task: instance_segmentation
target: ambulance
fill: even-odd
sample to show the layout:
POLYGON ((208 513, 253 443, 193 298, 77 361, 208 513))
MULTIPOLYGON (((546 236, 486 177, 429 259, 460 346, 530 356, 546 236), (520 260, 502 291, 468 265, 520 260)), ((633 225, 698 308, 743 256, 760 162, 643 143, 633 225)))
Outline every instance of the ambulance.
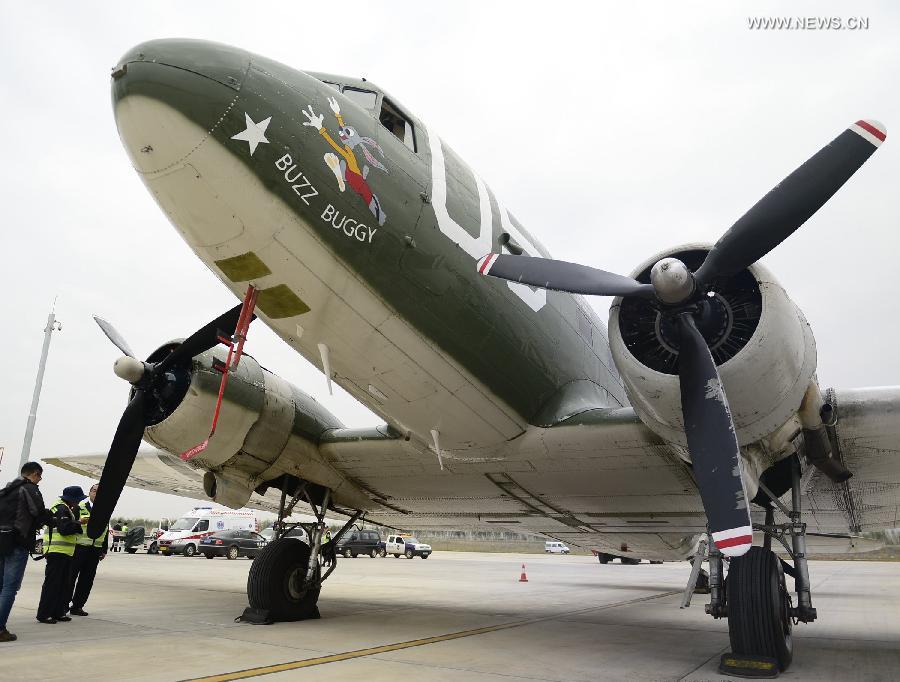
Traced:
POLYGON ((211 507, 196 507, 176 521, 169 529, 158 538, 158 549, 160 554, 168 555, 181 554, 190 557, 196 555, 202 538, 222 531, 243 530, 258 532, 259 524, 254 511, 247 510, 215 509, 211 507))

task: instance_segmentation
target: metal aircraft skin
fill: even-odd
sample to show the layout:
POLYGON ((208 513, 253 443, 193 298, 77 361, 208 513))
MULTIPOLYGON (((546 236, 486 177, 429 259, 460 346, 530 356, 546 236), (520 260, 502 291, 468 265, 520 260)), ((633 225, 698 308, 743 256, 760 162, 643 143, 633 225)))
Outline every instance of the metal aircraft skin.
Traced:
MULTIPOLYGON (((245 357, 227 386, 220 427, 204 452, 185 463, 179 457, 207 433, 219 383, 212 359, 225 357, 221 347, 195 356, 178 399, 143 436, 162 451, 138 456, 128 485, 203 498, 204 490, 221 504, 272 509, 274 496, 264 486, 286 473, 332 488, 339 504, 364 511, 371 521, 406 529, 502 528, 539 533, 573 545, 630 557, 680 559, 691 557, 708 526, 684 439, 673 353, 663 328, 649 324, 640 304, 617 298, 608 328, 580 296, 483 276, 475 266, 489 252, 550 256, 476 174, 398 101, 366 80, 301 72, 242 50, 199 41, 160 39, 127 52, 113 72, 112 93, 119 135, 141 179, 192 250, 238 298, 255 285, 259 319, 387 423, 380 429, 348 429, 307 395, 245 357)), ((808 324, 769 271, 757 263, 744 270, 733 292, 720 292, 730 316, 712 351, 728 397, 740 451, 746 500, 755 498, 760 476, 799 451, 812 432, 827 434, 836 461, 854 476, 836 484, 803 458, 806 521, 811 530, 850 534, 895 525, 900 499, 900 387, 846 391, 820 390, 815 377, 815 344, 808 324), (836 424, 816 420, 823 402, 837 411, 836 424)), ((668 249, 637 268, 635 276, 650 283, 650 266, 673 253, 695 268, 709 244, 668 249)), ((99 476, 103 455, 49 460, 71 470, 99 476)), ((880 140, 883 129, 859 121, 880 140)))

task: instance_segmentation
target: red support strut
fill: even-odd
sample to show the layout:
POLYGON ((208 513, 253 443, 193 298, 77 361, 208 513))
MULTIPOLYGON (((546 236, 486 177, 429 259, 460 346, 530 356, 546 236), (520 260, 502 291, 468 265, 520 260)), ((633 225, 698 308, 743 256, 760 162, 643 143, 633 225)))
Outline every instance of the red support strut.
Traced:
POLYGON ((210 433, 204 441, 181 454, 182 461, 188 461, 205 450, 215 432, 223 398, 228 379, 230 373, 238 368, 249 326, 253 319, 253 313, 255 308, 258 291, 251 283, 248 288, 244 298, 239 318, 232 337, 219 336, 219 341, 229 347, 228 355, 224 366, 214 364, 214 368, 222 373, 222 378, 216 404, 210 433))

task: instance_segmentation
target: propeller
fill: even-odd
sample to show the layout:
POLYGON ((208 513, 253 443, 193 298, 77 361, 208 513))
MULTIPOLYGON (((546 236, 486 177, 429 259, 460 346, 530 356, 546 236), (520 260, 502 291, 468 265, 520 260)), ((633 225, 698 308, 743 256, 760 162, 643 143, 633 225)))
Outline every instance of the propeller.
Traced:
POLYGON ((705 300, 717 281, 736 275, 760 259, 795 232, 836 193, 886 139, 886 128, 874 120, 861 120, 854 123, 771 190, 723 234, 694 273, 676 258, 665 258, 653 265, 650 274, 651 284, 586 266, 545 258, 490 253, 478 261, 477 271, 485 275, 568 293, 646 298, 679 333, 678 370, 685 432, 694 472, 712 536, 717 548, 728 556, 740 556, 749 549, 752 539, 752 526, 741 471, 741 462, 734 424, 723 387, 707 341, 698 329, 708 317, 709 303, 705 300))
POLYGON ((92 538, 99 538, 106 530, 134 462, 146 427, 157 422, 155 418, 163 411, 167 400, 171 398, 179 379, 174 372, 175 368, 189 362, 191 358, 219 344, 219 333, 233 334, 243 306, 239 305, 220 316, 192 334, 156 364, 137 360, 122 336, 109 322, 95 316, 95 320, 107 337, 126 355, 115 362, 114 369, 116 374, 133 385, 132 397, 120 419, 103 469, 90 519, 87 525, 87 534, 92 538))

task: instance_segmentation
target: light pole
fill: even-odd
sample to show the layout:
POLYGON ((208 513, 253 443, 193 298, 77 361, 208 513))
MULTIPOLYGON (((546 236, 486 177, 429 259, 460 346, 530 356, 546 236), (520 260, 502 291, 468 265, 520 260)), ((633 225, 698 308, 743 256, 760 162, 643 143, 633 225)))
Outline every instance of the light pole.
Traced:
POLYGON ((37 412, 52 332, 56 330, 61 330, 63 325, 55 319, 55 299, 54 304, 48 317, 46 326, 41 356, 30 410, 23 444, 19 469, 29 460, 30 452, 37 412))

